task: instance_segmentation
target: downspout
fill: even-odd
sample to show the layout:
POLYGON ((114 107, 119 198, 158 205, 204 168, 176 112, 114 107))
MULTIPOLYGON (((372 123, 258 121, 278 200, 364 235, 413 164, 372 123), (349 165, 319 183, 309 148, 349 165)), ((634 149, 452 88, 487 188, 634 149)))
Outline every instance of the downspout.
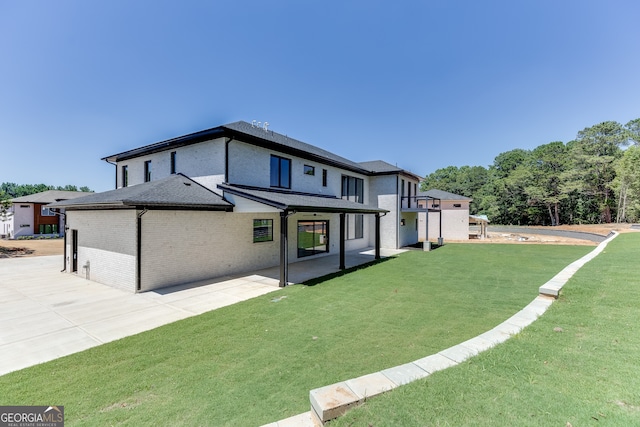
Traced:
POLYGON ((115 182, 114 189, 116 189, 118 188, 117 183, 118 176, 117 169, 117 164, 115 163, 110 162, 109 160, 105 159, 106 162, 114 166, 115 168, 115 182))
POLYGON ((400 248, 399 247, 399 243, 400 226, 399 227, 401 212, 401 199, 399 195, 399 177, 400 176, 396 175, 396 208, 397 212, 396 213, 397 215, 395 227, 396 227, 396 249, 400 248))
POLYGON ((137 254, 136 277, 136 292, 139 292, 141 289, 141 260, 142 250, 141 246, 142 242, 142 216, 149 211, 145 207, 141 212, 137 213, 137 248, 136 246, 137 254))

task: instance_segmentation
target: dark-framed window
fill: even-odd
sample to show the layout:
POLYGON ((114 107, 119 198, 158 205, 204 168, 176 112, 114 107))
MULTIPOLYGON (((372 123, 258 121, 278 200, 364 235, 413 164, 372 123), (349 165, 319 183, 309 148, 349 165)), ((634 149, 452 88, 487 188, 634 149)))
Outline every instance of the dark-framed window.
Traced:
POLYGON ((453 207, 458 208, 462 207, 463 206, 459 203, 455 203, 454 202, 453 207))
POLYGON ((352 201, 358 203, 364 203, 364 183, 363 179, 345 175, 342 175, 342 199, 352 201))
POLYGON ((346 214, 346 234, 345 239, 348 240, 360 239, 364 237, 364 214, 346 214))
POLYGON ((327 173, 328 173, 327 169, 323 169, 322 172, 322 186, 325 187, 327 186, 327 173))
POLYGON ((123 187, 127 187, 128 185, 128 167, 127 165, 123 165, 122 168, 122 185, 123 187))
POLYGON ((315 174, 315 167, 310 165, 306 165, 305 163, 304 168, 304 174, 314 176, 315 174))
POLYGON ((280 188, 291 188, 291 160, 289 159, 274 155, 271 155, 270 166, 270 186, 280 188))
POLYGON ((273 241, 273 219, 253 219, 253 242, 255 243, 273 241))
POLYGON ((170 153, 170 172, 171 174, 175 174, 176 172, 176 152, 174 151, 170 153))
POLYGON ((144 182, 148 182, 151 181, 151 160, 149 160, 144 162, 144 182))

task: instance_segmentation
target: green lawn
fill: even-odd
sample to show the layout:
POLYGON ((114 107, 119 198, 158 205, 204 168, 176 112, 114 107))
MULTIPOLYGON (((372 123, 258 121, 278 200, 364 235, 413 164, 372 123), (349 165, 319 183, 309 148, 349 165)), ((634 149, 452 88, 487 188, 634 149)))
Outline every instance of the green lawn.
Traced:
POLYGON ((640 234, 622 234, 612 241, 604 252, 582 268, 565 286, 560 297, 543 316, 511 340, 462 364, 370 400, 362 407, 331 423, 332 427, 355 426, 489 426, 499 425, 520 426, 640 426, 640 332, 638 328, 640 317, 640 234))
POLYGON ((450 244, 431 252, 414 251, 311 286, 292 286, 275 293, 214 311, 47 363, 0 377, 0 405, 64 405, 67 425, 219 425, 240 426, 261 425, 309 410, 308 390, 418 359, 465 340, 494 327, 530 302, 537 294, 538 287, 571 262, 594 248, 585 246, 487 245, 450 244))

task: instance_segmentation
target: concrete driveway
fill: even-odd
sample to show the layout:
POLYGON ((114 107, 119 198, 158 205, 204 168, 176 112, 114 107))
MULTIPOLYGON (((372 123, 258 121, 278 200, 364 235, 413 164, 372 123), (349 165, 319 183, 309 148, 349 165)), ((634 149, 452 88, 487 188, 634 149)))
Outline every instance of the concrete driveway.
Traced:
POLYGON ((0 259, 0 375, 54 359, 208 311, 278 290, 278 279, 256 274, 245 276, 229 277, 138 294, 133 294, 83 279, 77 276, 60 272, 62 261, 61 256, 0 259))

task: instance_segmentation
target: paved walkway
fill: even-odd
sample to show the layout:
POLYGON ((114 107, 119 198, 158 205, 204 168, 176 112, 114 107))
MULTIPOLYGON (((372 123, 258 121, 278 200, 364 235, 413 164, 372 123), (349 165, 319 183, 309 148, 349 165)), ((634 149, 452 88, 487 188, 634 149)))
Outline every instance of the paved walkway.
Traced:
MULTIPOLYGON (((225 277, 137 294, 133 294, 59 271, 62 264, 62 256, 47 256, 4 259, 0 259, 0 375, 48 361, 176 321, 278 290, 279 267, 275 267, 243 275, 225 277)), ((338 256, 329 256, 290 264, 289 269, 289 282, 298 283, 340 270, 338 256)), ((375 258, 372 250, 347 253, 346 267, 363 264, 375 258)), ((386 251, 381 255, 388 256, 402 251, 386 251)))

